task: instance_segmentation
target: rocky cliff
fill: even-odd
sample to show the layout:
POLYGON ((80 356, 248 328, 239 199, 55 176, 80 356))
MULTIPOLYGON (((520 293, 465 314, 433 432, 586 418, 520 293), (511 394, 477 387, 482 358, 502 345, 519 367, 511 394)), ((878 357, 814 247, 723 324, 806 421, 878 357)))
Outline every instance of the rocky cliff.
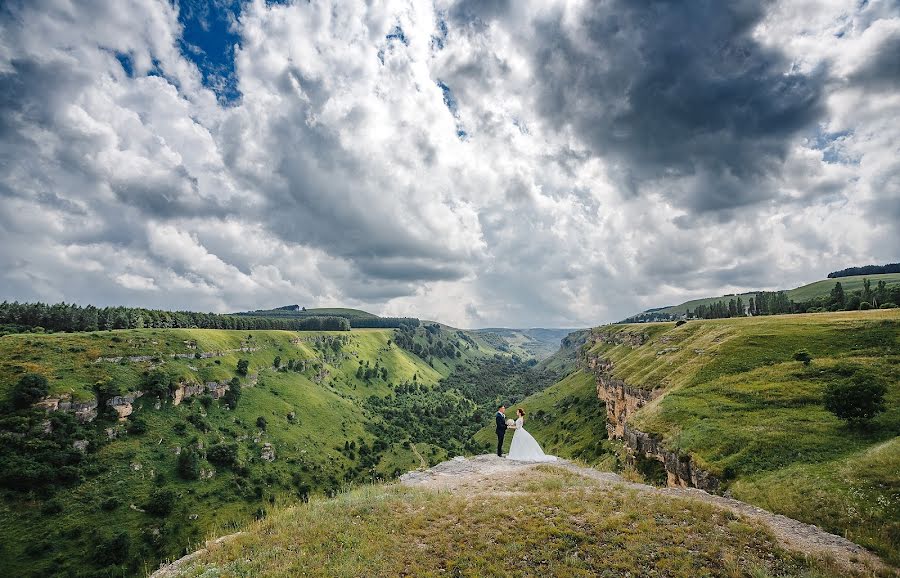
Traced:
MULTIPOLYGON (((587 354, 583 363, 596 375, 598 397, 606 404, 606 428, 610 439, 623 440, 632 456, 641 456, 659 461, 664 465, 669 486, 688 487, 695 487, 711 492, 719 491, 720 481, 702 469, 698 468, 691 457, 666 448, 661 440, 628 425, 629 418, 642 407, 662 395, 663 390, 649 390, 631 386, 612 375, 613 366, 611 362, 596 355, 587 354)), ((620 345, 624 344, 637 348, 648 340, 645 334, 611 335, 600 333, 593 336, 593 343, 606 341, 620 345)))

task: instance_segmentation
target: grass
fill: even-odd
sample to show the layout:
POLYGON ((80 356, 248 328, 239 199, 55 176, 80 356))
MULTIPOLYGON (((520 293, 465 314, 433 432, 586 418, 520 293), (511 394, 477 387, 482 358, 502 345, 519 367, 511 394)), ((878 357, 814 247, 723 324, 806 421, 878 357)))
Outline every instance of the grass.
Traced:
MULTIPOLYGON (((138 399, 133 416, 147 422, 146 434, 126 434, 124 424, 98 420, 89 427, 105 440, 107 427, 118 437, 87 453, 87 474, 80 483, 48 493, 4 493, 0 505, 0 554, 4 559, 2 574, 19 576, 103 572, 91 560, 96 544, 123 531, 131 537, 129 563, 155 566, 161 558, 182 555, 209 534, 227 533, 280 504, 296 502, 304 492, 329 496, 353 481, 387 478, 420 466, 419 457, 401 440, 387 440, 389 446, 377 455, 370 469, 361 469, 363 443, 372 448, 376 440, 368 427, 382 419, 365 409, 366 398, 391 394, 392 385, 412 380, 430 386, 449 373, 449 365, 434 366, 392 344, 393 329, 364 329, 342 332, 241 331, 186 329, 150 329, 89 333, 0 336, 0 400, 24 372, 36 371, 49 377, 52 395, 68 394, 80 400, 93 398, 96 382, 112 383, 120 392, 139 390, 142 374, 153 366, 188 384, 232 379, 239 358, 250 360, 249 375, 258 377, 256 384, 244 376, 241 400, 233 411, 217 400, 207 406, 192 398, 175 407, 169 400, 155 410, 155 399, 138 399), (137 511, 156 488, 172 489, 176 495, 175 509, 166 517, 156 517, 137 511), (240 469, 211 465, 202 455, 213 443, 237 443, 240 469), (176 470, 176 452, 192 448, 201 454, 202 480, 182 481, 176 470), (315 363, 319 367, 300 372, 279 372, 272 367, 275 356, 315 363), (388 368, 388 379, 357 380, 356 371, 362 361, 388 368), (202 359, 171 359, 170 354, 221 351, 221 357, 202 359), (315 340, 335 337, 347 339, 340 356, 315 340), (151 355, 152 361, 95 362, 98 357, 151 355), (277 455, 274 463, 259 459, 264 443, 272 444, 277 455), (49 499, 62 505, 62 512, 45 514, 42 510, 49 499), (346 441, 358 445, 353 453, 342 451, 346 441), (100 506, 111 498, 118 504, 109 511, 100 506), (256 426, 259 416, 268 421, 265 431, 256 426), (229 352, 242 346, 257 348, 252 352, 229 352), (208 425, 208 432, 189 421, 208 425)), ((415 449, 429 465, 447 458, 445 451, 420 442, 415 449)), ((456 363, 464 363, 494 351, 482 347, 469 349, 456 363)))
POLYGON ((836 569, 780 549, 769 532, 754 523, 694 501, 656 497, 601 485, 553 468, 539 468, 505 487, 506 492, 458 494, 380 485, 360 488, 331 500, 313 500, 309 504, 285 509, 248 528, 245 534, 212 549, 183 569, 183 576, 261 576, 274 577, 303 576, 629 576, 655 575, 669 577, 799 576, 810 578, 847 575, 836 569))
POLYGON ((613 361, 613 375, 636 387, 663 390, 663 395, 630 418, 631 426, 664 439, 667 446, 691 455, 701 467, 724 480, 735 497, 820 526, 870 547, 896 565, 900 562, 900 445, 900 383, 897 378, 900 361, 900 312, 893 310, 692 321, 678 328, 672 323, 612 326, 595 329, 605 340, 592 346, 588 354, 613 361), (888 386, 887 410, 865 428, 849 427, 822 407, 824 386, 863 369, 888 386), (806 348, 814 358, 809 367, 793 360, 794 351, 806 348), (613 343, 642 334, 647 342, 639 346, 613 343))

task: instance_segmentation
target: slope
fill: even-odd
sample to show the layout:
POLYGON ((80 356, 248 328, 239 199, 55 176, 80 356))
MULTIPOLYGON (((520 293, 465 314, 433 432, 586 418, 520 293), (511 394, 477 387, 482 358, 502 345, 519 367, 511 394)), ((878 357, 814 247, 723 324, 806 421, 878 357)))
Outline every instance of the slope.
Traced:
POLYGON ((679 327, 669 323, 606 326, 594 330, 585 360, 599 379, 610 429, 633 447, 665 461, 670 481, 716 485, 739 498, 846 536, 897 563, 900 546, 900 389, 896 374, 900 358, 900 311, 887 310, 693 321, 679 327), (886 411, 864 428, 849 427, 824 409, 822 402, 825 385, 861 378, 883 383, 887 388, 886 411), (792 357, 797 350, 808 349, 813 361, 807 366, 792 357))
POLYGON ((614 576, 727 577, 740 575, 829 577, 834 576, 890 575, 890 571, 863 550, 844 540, 728 500, 681 490, 660 490, 625 482, 620 477, 565 463, 543 467, 482 456, 469 460, 454 460, 404 477, 404 485, 364 487, 330 500, 313 500, 307 505, 286 509, 153 574, 153 578, 184 576, 444 576, 614 576))
MULTIPOLYGON (((401 388, 430 389, 456 368, 499 353, 471 337, 476 346, 444 348, 427 360, 397 345, 395 330, 377 329, 335 332, 239 331, 187 329, 147 329, 88 333, 8 335, 0 338, 0 399, 6 399, 22 375, 39 373, 50 381, 46 406, 59 408, 48 414, 42 409, 0 409, 0 485, 3 502, 0 529, 5 574, 18 576, 134 574, 142 565, 155 566, 159 559, 179 555, 204 536, 244 524, 276 505, 318 494, 332 495, 349 483, 391 477, 420 464, 420 455, 434 464, 458 449, 454 441, 429 435, 443 446, 422 441, 404 427, 387 427, 379 402, 401 388), (222 396, 233 390, 236 378, 242 393, 233 409, 222 396), (237 370, 241 359, 249 363, 245 372, 237 370)), ((451 412, 472 411, 465 399, 443 399, 451 412)), ((424 328, 413 330, 413 340, 428 343, 424 328)), ((443 333, 434 332, 432 341, 447 340, 443 333)))

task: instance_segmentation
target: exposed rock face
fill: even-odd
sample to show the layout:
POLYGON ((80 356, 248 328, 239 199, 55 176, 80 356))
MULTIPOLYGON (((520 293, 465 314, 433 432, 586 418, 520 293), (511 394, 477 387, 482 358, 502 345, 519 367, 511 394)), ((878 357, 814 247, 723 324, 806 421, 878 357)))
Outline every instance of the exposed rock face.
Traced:
POLYGON ((228 382, 222 381, 220 382, 208 382, 204 384, 180 384, 173 394, 173 405, 178 405, 186 398, 195 397, 208 392, 213 399, 218 399, 222 397, 229 388, 228 382))
POLYGON ((622 438, 630 449, 637 454, 663 462, 667 476, 667 482, 669 486, 685 487, 695 487, 713 493, 717 491, 720 485, 719 480, 705 471, 696 467, 691 457, 679 454, 665 448, 662 442, 643 432, 630 428, 626 423, 622 438))
POLYGON ((48 397, 34 405, 49 412, 58 411, 73 413, 80 422, 89 422, 96 418, 98 404, 96 400, 91 400, 84 402, 71 402, 71 395, 65 394, 57 398, 48 397))
POLYGON ((72 442, 73 448, 82 453, 86 452, 89 445, 89 440, 76 440, 72 442))
POLYGON ((271 462, 275 460, 275 452, 273 447, 271 443, 264 443, 262 447, 261 454, 260 458, 266 461, 271 462))
POLYGON ((125 419, 133 413, 133 404, 135 400, 142 396, 145 393, 141 391, 137 391, 121 396, 115 396, 108 400, 107 400, 106 404, 117 412, 119 421, 125 421, 125 419))
POLYGON ((661 441, 646 433, 628 426, 628 419, 643 406, 661 395, 662 390, 649 390, 632 387, 623 381, 612 376, 612 365, 608 360, 592 357, 585 359, 586 365, 596 374, 598 397, 605 402, 607 412, 606 425, 609 438, 623 440, 630 451, 635 455, 639 455, 662 462, 666 471, 668 486, 695 487, 711 492, 719 491, 720 483, 718 479, 696 466, 691 457, 666 449, 661 441))

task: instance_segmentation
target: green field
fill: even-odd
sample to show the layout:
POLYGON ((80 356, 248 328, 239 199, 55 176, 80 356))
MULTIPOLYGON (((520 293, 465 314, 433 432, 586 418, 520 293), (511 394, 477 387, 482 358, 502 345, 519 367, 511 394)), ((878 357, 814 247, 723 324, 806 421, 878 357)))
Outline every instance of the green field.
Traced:
MULTIPOLYGON (((821 280, 786 291, 788 298, 793 301, 798 302, 806 301, 814 298, 828 296, 836 282, 840 282, 845 292, 849 293, 863 288, 863 279, 869 279, 873 288, 880 281, 885 281, 887 285, 900 283, 900 274, 894 273, 889 274, 854 276, 821 280)), ((725 301, 740 296, 746 304, 750 298, 755 296, 755 292, 748 292, 739 294, 705 298, 691 300, 675 306, 658 309, 659 313, 684 313, 688 310, 694 310, 699 305, 709 305, 719 301, 725 301)))
MULTIPOLYGON (((239 376, 243 393, 234 411, 220 400, 187 398, 179 405, 147 395, 136 401, 134 413, 123 423, 106 414, 83 426, 66 417, 47 434, 42 411, 0 414, 0 439, 25 441, 41 451, 39 459, 76 456, 76 479, 60 486, 42 486, 39 479, 30 492, 1 490, 0 541, 5 575, 26 576, 131 574, 156 566, 162 558, 180 556, 208 536, 232 531, 280 503, 292 503, 310 494, 331 495, 350 484, 393 477, 399 473, 447 459, 446 449, 406 438, 395 427, 393 437, 375 436, 381 417, 371 412, 368 398, 389 396, 397 384, 414 383, 430 388, 457 367, 498 353, 473 335, 453 359, 423 359, 393 344, 395 329, 366 329, 340 332, 239 331, 190 329, 148 329, 69 334, 17 334, 0 337, 0 399, 6 399, 12 386, 27 372, 48 377, 51 397, 91 400, 100 386, 106 396, 141 390, 148 372, 161 371, 179 385, 232 380, 239 359, 249 360, 247 376, 239 376), (200 479, 183 480, 177 471, 178 453, 191 450, 199 457, 200 479), (170 490, 173 501, 171 512, 160 515, 142 511, 157 490, 170 490), (234 465, 213 464, 206 452, 216 444, 235 445, 238 457, 234 465), (357 368, 376 365, 387 370, 387 377, 357 378, 357 368), (273 364, 276 355, 282 364, 306 362, 303 371, 278 371, 273 364), (275 461, 261 459, 264 443, 274 447, 275 461), (82 457, 71 444, 82 439, 89 443, 82 457), (145 432, 128 432, 131 423, 143 422, 145 432), (331 344, 335 338, 342 341, 338 351, 331 344), (244 347, 255 351, 232 351, 244 347)), ((7 452, 4 463, 6 480, 18 470, 33 467, 26 458, 7 452)), ((460 339, 455 330, 438 333, 440 339, 460 339)), ((427 343, 423 330, 418 330, 415 340, 427 343)))
POLYGON ((662 396, 638 412, 629 422, 634 427, 663 439, 668 447, 690 454, 702 468, 721 478, 735 497, 817 525, 870 547, 896 564, 900 559, 900 375, 900 310, 870 311, 692 321, 680 327, 667 323, 606 326, 593 331, 605 337, 586 353, 613 362, 613 375, 635 387, 664 390, 662 396), (859 371, 888 386, 887 410, 864 428, 849 427, 824 409, 821 398, 826 384, 846 379, 859 371), (793 353, 806 348, 814 359, 808 367, 793 359, 793 353), (641 345, 632 345, 638 337, 647 340, 641 345))

